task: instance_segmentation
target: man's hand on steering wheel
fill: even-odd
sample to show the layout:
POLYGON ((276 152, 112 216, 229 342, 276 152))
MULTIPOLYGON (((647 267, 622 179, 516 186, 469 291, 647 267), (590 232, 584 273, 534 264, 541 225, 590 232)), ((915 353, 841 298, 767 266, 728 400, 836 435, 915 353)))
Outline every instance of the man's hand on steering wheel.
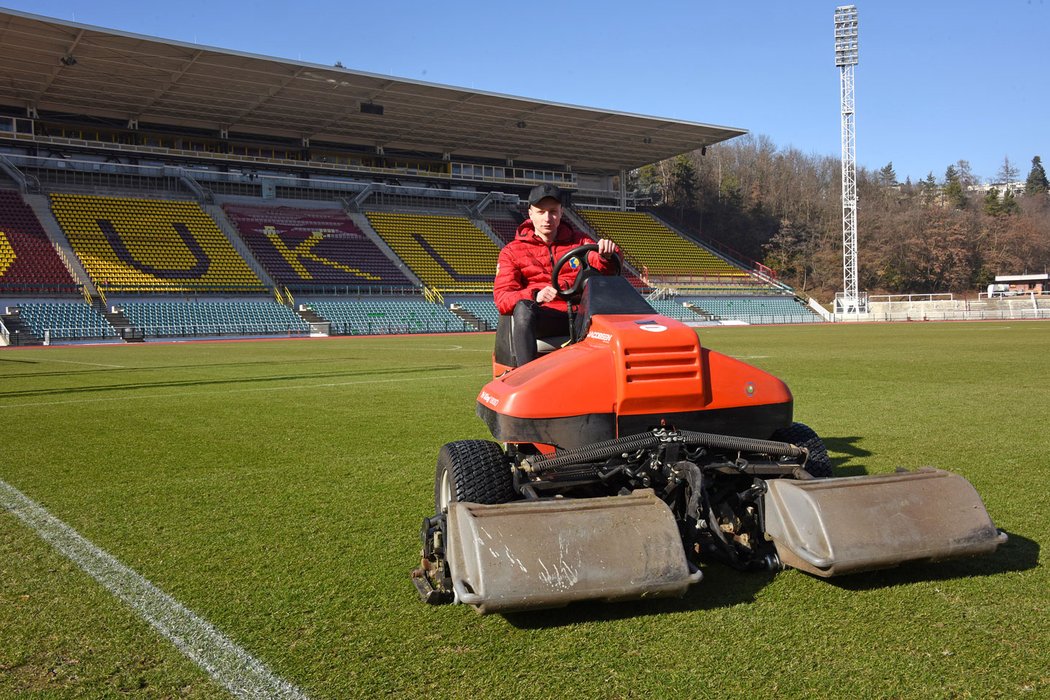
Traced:
POLYGON ((568 299, 578 296, 582 291, 583 285, 586 279, 599 273, 592 267, 588 259, 588 253, 598 251, 600 255, 604 243, 607 250, 606 255, 612 255, 609 259, 616 260, 619 273, 621 265, 619 257, 615 255, 615 244, 607 239, 601 239, 598 244, 588 244, 579 246, 565 253, 554 265, 552 272, 552 285, 557 292, 558 296, 564 299, 568 299), (560 270, 574 258, 577 260, 580 267, 574 282, 571 286, 565 289, 561 288, 558 279, 560 270))

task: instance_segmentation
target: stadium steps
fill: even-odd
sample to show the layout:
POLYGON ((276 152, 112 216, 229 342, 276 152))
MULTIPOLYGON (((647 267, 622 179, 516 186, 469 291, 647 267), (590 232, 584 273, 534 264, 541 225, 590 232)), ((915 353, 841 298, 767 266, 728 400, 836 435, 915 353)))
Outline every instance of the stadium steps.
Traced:
POLYGON ((0 316, 9 332, 12 346, 43 345, 43 339, 35 334, 33 332, 27 324, 23 322, 17 313, 11 313, 0 316))
POLYGON ((706 321, 717 321, 721 319, 717 315, 707 311, 701 307, 697 306, 694 302, 689 301, 683 303, 683 306, 699 316, 706 321))
POLYGON ((296 311, 300 317, 309 323, 328 323, 329 319, 324 318, 311 308, 304 305, 300 305, 299 309, 296 311))
POLYGON ((451 312, 472 326, 479 331, 484 331, 493 330, 489 324, 458 304, 453 304, 448 307, 451 312))
POLYGON ((144 336, 141 332, 137 332, 130 330, 135 328, 122 311, 107 311, 103 310, 103 315, 113 328, 117 331, 118 335, 127 342, 144 342, 144 336))

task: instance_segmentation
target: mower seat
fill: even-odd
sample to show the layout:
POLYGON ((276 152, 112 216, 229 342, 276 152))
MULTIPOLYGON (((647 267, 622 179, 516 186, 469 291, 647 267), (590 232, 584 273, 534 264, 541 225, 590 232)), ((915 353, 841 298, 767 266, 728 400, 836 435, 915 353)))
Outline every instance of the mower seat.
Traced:
MULTIPOLYGON (((497 325, 494 358, 497 363, 511 367, 517 366, 513 352, 512 341, 512 329, 513 319, 512 315, 501 315, 497 325)), ((537 337, 537 351, 539 355, 547 354, 564 346, 569 340, 569 334, 564 335, 541 337, 537 337)))

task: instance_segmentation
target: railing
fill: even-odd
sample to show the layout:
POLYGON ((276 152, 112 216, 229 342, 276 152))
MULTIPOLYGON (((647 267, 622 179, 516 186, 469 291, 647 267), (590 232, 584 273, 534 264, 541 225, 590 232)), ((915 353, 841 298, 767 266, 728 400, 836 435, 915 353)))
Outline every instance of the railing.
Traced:
POLYGON ((1050 319, 1050 308, 1046 309, 1020 308, 1022 309, 949 309, 913 310, 906 312, 870 312, 864 316, 864 320, 871 321, 906 321, 991 320, 1027 320, 1050 319))
POLYGON ((446 319, 424 319, 413 321, 394 319, 355 321, 331 320, 330 332, 334 335, 390 335, 444 333, 477 332, 477 328, 466 320, 459 318, 450 318, 446 319))
POLYGON ((395 286, 373 285, 293 285, 292 289, 300 295, 310 297, 350 296, 357 297, 377 296, 412 297, 419 297, 423 295, 422 288, 395 286))
POLYGON ((309 336, 310 330, 308 326, 304 328, 272 323, 203 323, 158 325, 133 322, 133 326, 141 328, 147 337, 218 337, 235 335, 242 336, 285 336, 292 337, 309 336))
POLYGON ((48 341, 63 340, 93 340, 119 337, 118 331, 112 327, 100 330, 94 326, 63 326, 59 327, 47 327, 40 330, 40 336, 45 339, 45 345, 48 341))
POLYGON ((785 296, 789 295, 789 290, 780 285, 772 284, 757 280, 752 276, 742 271, 737 275, 668 275, 650 272, 648 273, 649 283, 653 286, 664 286, 686 290, 693 289, 715 291, 727 291, 742 290, 753 293, 763 290, 770 294, 785 296))
POLYGON ((868 302, 884 303, 911 302, 942 301, 953 301, 955 296, 951 293, 928 293, 924 294, 868 295, 868 302))
POLYGON ((5 281, 0 284, 0 295, 12 294, 23 295, 60 296, 71 296, 81 293, 81 285, 70 283, 45 283, 9 282, 5 281))
POLYGON ((8 330, 4 324, 2 320, 0 320, 0 340, 2 340, 2 345, 6 346, 10 345, 10 335, 8 330))
MULTIPOLYGON (((197 161, 218 161, 224 163, 238 163, 254 167, 265 166, 301 169, 306 167, 314 171, 329 171, 336 175, 343 174, 350 176, 361 174, 385 176, 397 176, 446 182, 451 181, 484 182, 488 184, 531 185, 554 181, 553 176, 562 176, 567 180, 557 182, 561 187, 575 187, 575 176, 570 173, 534 170, 540 177, 504 177, 461 173, 453 175, 450 167, 448 172, 435 172, 417 168, 378 167, 352 163, 342 163, 319 160, 293 159, 266 157, 142 145, 125 144, 72 138, 0 132, 0 138, 90 149, 127 153, 137 155, 152 154, 190 159, 197 161)), ((474 169, 476 164, 464 163, 454 163, 474 169)))
POLYGON ((423 291, 423 295, 425 300, 431 303, 443 306, 444 304, 444 299, 440 291, 436 289, 432 289, 424 286, 423 291))
POLYGON ((1020 292, 1007 290, 990 293, 981 291, 978 295, 978 300, 983 300, 1000 299, 1004 300, 1024 298, 1045 299, 1050 299, 1050 291, 1026 291, 1020 292))

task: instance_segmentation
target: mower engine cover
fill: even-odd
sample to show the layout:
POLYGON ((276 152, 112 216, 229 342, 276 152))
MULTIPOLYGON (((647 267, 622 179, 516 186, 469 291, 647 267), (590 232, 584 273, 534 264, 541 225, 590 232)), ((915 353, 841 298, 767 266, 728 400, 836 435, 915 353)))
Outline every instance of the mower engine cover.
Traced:
MULTIPOLYGON (((534 443, 568 449, 661 427, 761 438, 792 423, 793 399, 787 385, 776 377, 743 362, 702 347, 695 329, 654 311, 650 313, 598 313, 584 318, 585 337, 579 342, 514 369, 486 384, 479 393, 476 410, 496 440, 511 443, 534 443)), ((617 306, 599 298, 588 304, 588 294, 604 292, 603 278, 588 281, 582 306, 604 311, 617 306)))

